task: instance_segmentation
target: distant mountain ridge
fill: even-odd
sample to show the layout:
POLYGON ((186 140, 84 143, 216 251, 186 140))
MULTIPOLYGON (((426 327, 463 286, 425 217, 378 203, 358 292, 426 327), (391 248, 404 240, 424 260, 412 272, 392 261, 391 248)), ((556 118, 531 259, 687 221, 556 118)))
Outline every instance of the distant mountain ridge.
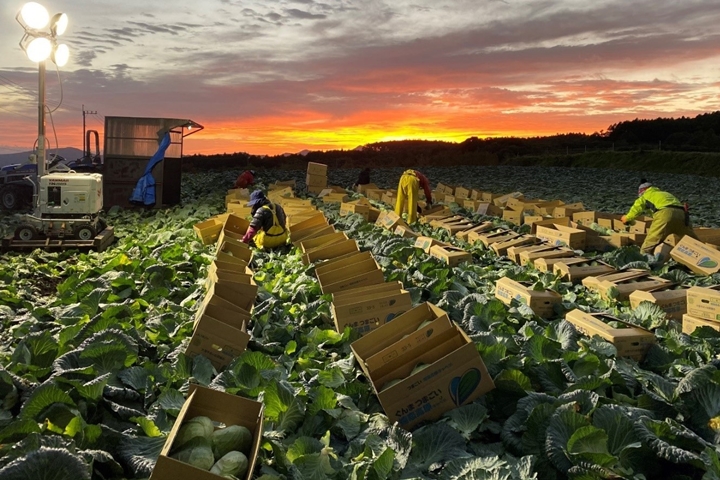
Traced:
MULTIPOLYGON (((34 152, 30 151, 15 153, 7 154, 0 154, 0 167, 20 163, 18 164, 28 163, 28 158, 34 152)), ((66 147, 68 148, 52 149, 47 151, 47 154, 55 153, 69 160, 74 160, 82 157, 82 150, 72 147, 66 147)))

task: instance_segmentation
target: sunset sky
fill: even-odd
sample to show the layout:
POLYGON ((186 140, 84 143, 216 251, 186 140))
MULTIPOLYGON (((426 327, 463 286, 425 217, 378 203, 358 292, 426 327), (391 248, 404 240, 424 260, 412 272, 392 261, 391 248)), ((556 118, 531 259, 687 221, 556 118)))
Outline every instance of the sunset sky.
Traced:
MULTIPOLYGON (((102 131, 104 116, 189 118, 205 126, 205 130, 186 139, 185 153, 245 152, 259 154, 350 148, 377 141, 405 139, 463 140, 471 136, 533 136, 572 132, 594 133, 620 121, 641 118, 691 116, 720 109, 720 2, 688 0, 486 0, 280 0, 272 1, 208 0, 189 2, 158 0, 41 0, 51 14, 62 11, 70 16, 70 25, 63 39, 71 48, 71 61, 59 71, 64 88, 62 105, 53 115, 60 147, 82 147, 82 106, 99 114, 88 116, 88 127, 102 131)), ((2 0, 0 7, 0 153, 30 150, 37 135, 37 67, 28 60, 18 44, 23 30, 14 18, 24 1, 2 0)), ((55 66, 49 61, 47 81, 48 106, 55 109, 61 97, 55 66)))

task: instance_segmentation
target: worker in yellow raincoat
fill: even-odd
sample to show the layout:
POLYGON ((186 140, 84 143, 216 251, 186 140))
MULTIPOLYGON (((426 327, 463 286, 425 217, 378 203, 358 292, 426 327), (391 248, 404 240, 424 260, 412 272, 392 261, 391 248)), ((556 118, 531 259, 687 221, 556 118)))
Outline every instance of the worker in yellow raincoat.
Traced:
POLYGON ((625 224, 631 222, 644 212, 653 212, 653 220, 648 233, 641 248, 642 253, 653 254, 656 247, 662 243, 671 234, 682 236, 688 235, 693 238, 697 238, 691 226, 688 212, 686 206, 670 193, 661 190, 643 179, 638 189, 638 198, 626 215, 622 216, 621 221, 625 224))
POLYGON ((250 200, 247 205, 252 207, 251 212, 253 218, 247 231, 241 240, 248 244, 252 241, 259 249, 267 249, 285 245, 288 238, 288 232, 286 226, 286 214, 281 206, 273 203, 269 200, 261 190, 255 190, 251 195, 250 200))
POLYGON ((410 169, 404 172, 399 181, 395 211, 396 215, 402 215, 404 205, 407 204, 407 223, 414 223, 417 219, 417 214, 419 195, 419 188, 422 187, 425 193, 426 201, 428 207, 432 206, 432 196, 429 182, 426 176, 416 170, 410 169))

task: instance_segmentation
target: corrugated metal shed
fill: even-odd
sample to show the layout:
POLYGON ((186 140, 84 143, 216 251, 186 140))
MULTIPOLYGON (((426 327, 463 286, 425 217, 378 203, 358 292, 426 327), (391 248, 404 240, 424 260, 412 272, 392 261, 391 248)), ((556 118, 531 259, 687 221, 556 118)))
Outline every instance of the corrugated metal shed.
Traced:
POLYGON ((164 160, 154 167, 152 174, 156 182, 156 206, 178 204, 180 200, 181 176, 181 160, 183 152, 183 138, 205 128, 192 120, 182 119, 132 117, 113 117, 105 116, 104 165, 103 169, 104 209, 117 205, 124 207, 131 206, 129 199, 137 182, 144 172, 149 160, 158 149, 159 143, 166 131, 170 132, 171 143, 166 152, 164 160))

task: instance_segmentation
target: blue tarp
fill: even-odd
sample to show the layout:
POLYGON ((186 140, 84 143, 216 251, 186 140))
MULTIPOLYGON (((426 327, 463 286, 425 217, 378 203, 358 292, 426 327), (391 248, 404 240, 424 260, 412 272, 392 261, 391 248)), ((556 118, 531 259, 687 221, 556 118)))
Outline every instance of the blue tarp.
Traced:
POLYGON ((152 170, 158 163, 164 159, 165 153, 170 144, 170 134, 166 132, 160 143, 159 148, 150 159, 143 175, 138 181, 134 189, 130 198, 130 202, 134 204, 149 206, 154 206, 156 202, 155 191, 156 182, 152 174, 152 170))

